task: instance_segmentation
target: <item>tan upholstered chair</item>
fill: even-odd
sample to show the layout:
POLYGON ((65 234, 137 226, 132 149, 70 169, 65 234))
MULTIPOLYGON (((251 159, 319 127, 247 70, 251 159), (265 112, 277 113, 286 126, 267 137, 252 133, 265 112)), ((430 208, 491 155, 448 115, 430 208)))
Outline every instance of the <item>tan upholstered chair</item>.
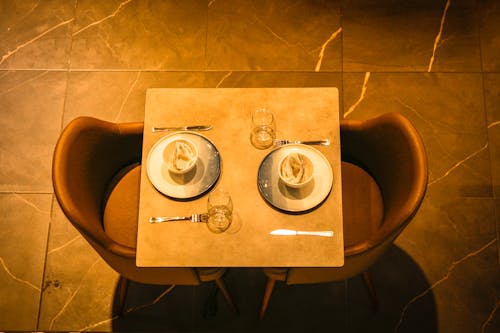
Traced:
POLYGON ((287 284, 301 284, 326 282, 342 280, 362 274, 374 308, 378 308, 378 302, 368 269, 388 248, 414 216, 424 197, 428 180, 426 155, 422 141, 416 130, 406 118, 397 113, 388 113, 366 121, 348 120, 341 121, 342 186, 345 263, 341 268, 268 268, 263 270, 268 278, 259 317, 263 317, 276 281, 283 281, 287 284))
POLYGON ((139 123, 116 124, 88 117, 81 117, 72 121, 64 130, 59 139, 55 149, 53 161, 53 184, 57 200, 68 219, 110 266, 120 274, 119 291, 119 311, 122 312, 129 280, 147 284, 172 285, 196 285, 210 280, 215 282, 231 308, 236 310, 222 279, 225 270, 221 268, 140 268, 136 266, 137 217, 138 213, 143 124, 139 123))

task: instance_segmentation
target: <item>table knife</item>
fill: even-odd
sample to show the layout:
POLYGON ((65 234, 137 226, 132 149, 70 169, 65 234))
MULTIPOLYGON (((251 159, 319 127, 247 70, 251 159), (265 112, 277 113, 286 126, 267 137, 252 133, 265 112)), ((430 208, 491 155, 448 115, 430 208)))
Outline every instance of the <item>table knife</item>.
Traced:
POLYGON ((303 231, 284 229, 277 229, 270 232, 271 235, 279 235, 290 236, 303 235, 320 236, 329 237, 333 237, 333 231, 303 231))
POLYGON ((169 131, 206 131, 211 129, 213 127, 210 125, 198 125, 194 126, 190 126, 170 127, 157 127, 153 126, 152 128, 152 132, 169 131))

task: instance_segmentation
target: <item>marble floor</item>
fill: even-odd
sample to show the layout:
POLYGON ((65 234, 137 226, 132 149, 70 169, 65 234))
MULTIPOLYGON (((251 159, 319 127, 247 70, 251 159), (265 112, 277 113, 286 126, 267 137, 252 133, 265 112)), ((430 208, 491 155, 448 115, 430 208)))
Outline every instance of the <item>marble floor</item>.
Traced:
POLYGON ((172 332, 245 331, 254 332, 500 332, 499 217, 500 213, 500 3, 495 0, 184 0, 104 0, 0 0, 0 331, 157 331, 172 332), (224 278, 242 313, 233 315, 218 294, 216 316, 205 316, 202 309, 214 286, 176 287, 170 294, 160 297, 166 287, 132 284, 124 317, 115 316, 117 276, 67 221, 54 198, 51 182, 51 159, 54 145, 63 127, 76 116, 89 115, 116 122, 142 121, 146 88, 157 87, 307 87, 334 86, 340 88, 340 109, 344 118, 363 119, 389 111, 401 112, 411 120, 423 137, 428 154, 430 173, 428 193, 417 216, 372 271, 380 302, 380 310, 373 314, 360 278, 328 284, 276 288, 264 321, 256 319, 265 281, 260 269, 232 268, 224 278))

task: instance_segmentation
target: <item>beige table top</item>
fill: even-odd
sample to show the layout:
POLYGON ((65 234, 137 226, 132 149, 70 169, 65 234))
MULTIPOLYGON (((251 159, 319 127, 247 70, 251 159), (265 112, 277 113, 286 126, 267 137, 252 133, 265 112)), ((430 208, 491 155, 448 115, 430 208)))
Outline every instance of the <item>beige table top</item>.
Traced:
POLYGON ((339 132, 339 110, 338 90, 334 88, 200 88, 189 89, 169 88, 165 89, 148 89, 146 100, 140 198, 138 222, 137 265, 141 267, 301 267, 342 266, 344 261, 343 244, 339 132), (181 126, 190 124, 212 124, 212 131, 198 132, 211 140, 219 150, 222 160, 222 172, 214 188, 223 187, 231 194, 234 208, 232 225, 225 233, 215 234, 209 231, 205 223, 182 222, 153 224, 148 222, 149 216, 178 216, 207 211, 207 194, 193 200, 182 201, 173 200, 157 191, 149 180, 146 168, 148 154, 152 146, 161 138, 171 133, 151 133, 152 126, 181 126), (301 214, 289 214, 275 209, 262 198, 257 187, 257 173, 261 162, 272 149, 258 150, 252 146, 249 139, 251 114, 254 109, 267 107, 276 115, 277 137, 300 140, 328 138, 333 142, 329 147, 315 146, 330 162, 333 172, 333 187, 327 199, 319 206, 309 212, 301 214), (270 231, 283 228, 298 230, 334 230, 334 237, 300 236, 269 236, 270 231))

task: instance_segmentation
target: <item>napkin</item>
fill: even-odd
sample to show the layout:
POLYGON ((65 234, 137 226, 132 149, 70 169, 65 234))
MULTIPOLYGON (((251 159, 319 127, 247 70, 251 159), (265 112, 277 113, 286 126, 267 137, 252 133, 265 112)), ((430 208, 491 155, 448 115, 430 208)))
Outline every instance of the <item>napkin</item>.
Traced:
POLYGON ((173 153, 173 157, 172 162, 174 169, 181 171, 187 168, 191 165, 194 158, 196 154, 192 146, 186 142, 180 141, 176 141, 176 145, 173 153))
POLYGON ((306 176, 305 173, 305 163, 303 155, 298 153, 290 153, 283 161, 281 167, 281 174, 284 179, 288 182, 292 184, 296 184, 300 183, 304 181, 306 176))

